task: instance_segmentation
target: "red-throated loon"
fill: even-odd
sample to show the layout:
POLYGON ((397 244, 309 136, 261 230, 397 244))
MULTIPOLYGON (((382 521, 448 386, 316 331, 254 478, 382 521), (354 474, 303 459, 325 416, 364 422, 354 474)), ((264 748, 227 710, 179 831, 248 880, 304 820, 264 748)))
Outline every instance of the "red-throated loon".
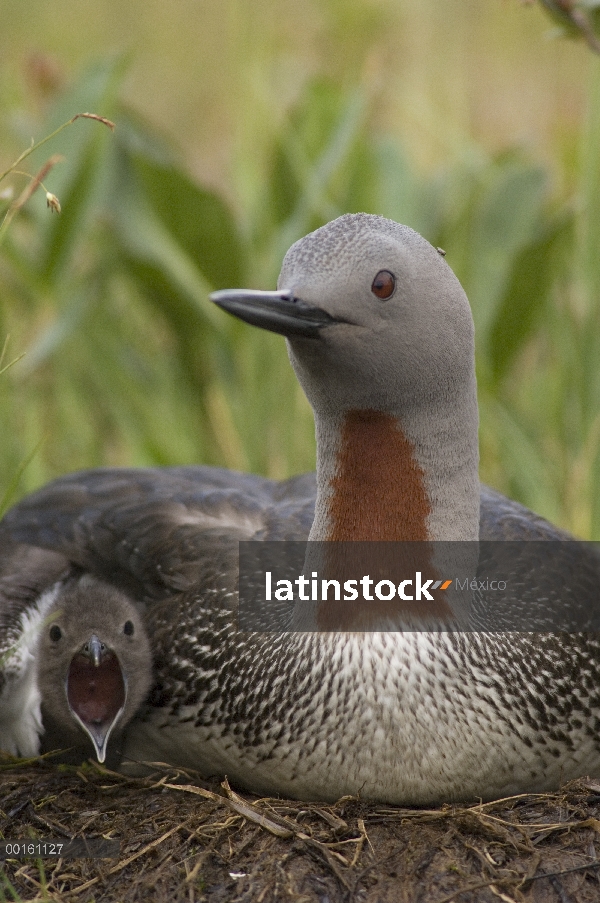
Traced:
MULTIPOLYGON (((115 584, 145 606, 145 622, 152 642, 156 680, 149 697, 127 729, 126 754, 135 760, 161 760, 227 776, 253 791, 330 800, 348 793, 386 802, 419 803, 545 790, 573 777, 600 769, 600 643, 594 634, 383 632, 243 633, 235 629, 239 540, 307 539, 329 542, 386 541, 569 540, 568 536, 520 506, 478 484, 478 426, 472 317, 466 296, 443 256, 416 232, 379 216, 346 214, 292 245, 284 260, 277 293, 229 291, 215 294, 216 303, 254 325, 285 335, 291 362, 314 411, 317 441, 316 504, 314 477, 300 477, 280 484, 257 477, 201 467, 86 472, 62 477, 18 504, 0 524, 0 537, 57 551, 78 567, 115 584)), ((584 593, 598 593, 598 561, 586 547, 565 542, 565 574, 576 574, 584 593)))
POLYGON ((14 544, 4 540, 0 561, 0 750, 28 758, 53 749, 68 749, 66 761, 79 761, 93 752, 100 762, 119 763, 117 747, 123 730, 143 701, 150 687, 152 676, 151 651, 141 615, 131 598, 121 591, 90 574, 73 572, 64 556, 39 548, 14 544))

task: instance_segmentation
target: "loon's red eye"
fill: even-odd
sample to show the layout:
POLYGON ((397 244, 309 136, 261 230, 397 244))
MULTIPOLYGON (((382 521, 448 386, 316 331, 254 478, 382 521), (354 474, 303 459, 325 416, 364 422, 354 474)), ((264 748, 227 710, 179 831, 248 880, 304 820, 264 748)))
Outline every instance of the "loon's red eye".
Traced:
POLYGON ((395 291, 396 283, 394 275, 389 270, 381 270, 376 275, 372 283, 371 290, 375 296, 383 300, 389 299, 395 291))

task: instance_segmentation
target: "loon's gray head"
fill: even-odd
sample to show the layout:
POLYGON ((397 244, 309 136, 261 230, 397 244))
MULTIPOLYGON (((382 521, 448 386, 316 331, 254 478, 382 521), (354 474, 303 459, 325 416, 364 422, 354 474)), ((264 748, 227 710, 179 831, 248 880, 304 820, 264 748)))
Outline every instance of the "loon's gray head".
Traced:
POLYGON ((328 316, 314 337, 288 335, 291 362, 314 410, 369 408, 393 412, 451 394, 457 384, 471 381, 474 367, 474 333, 470 306, 461 285, 441 254, 414 230, 378 216, 363 214, 347 214, 297 241, 285 254, 277 288, 292 300, 297 299, 328 316))

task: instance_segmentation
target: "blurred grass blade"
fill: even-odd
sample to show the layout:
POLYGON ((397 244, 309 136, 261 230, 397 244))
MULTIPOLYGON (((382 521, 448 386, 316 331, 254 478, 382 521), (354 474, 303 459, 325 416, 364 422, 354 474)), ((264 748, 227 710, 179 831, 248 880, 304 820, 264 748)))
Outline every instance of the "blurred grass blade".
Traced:
MULTIPOLYGON (((50 132, 75 114, 90 110, 111 120, 116 119, 117 99, 121 84, 127 65, 126 57, 120 56, 89 67, 71 87, 54 103, 44 123, 44 132, 50 132)), ((82 118, 69 128, 55 137, 34 154, 34 160, 40 164, 49 156, 58 152, 65 157, 67 165, 57 168, 52 174, 52 190, 60 198, 68 194, 70 185, 76 180, 80 165, 80 158, 86 154, 91 143, 97 141, 110 143, 111 136, 110 131, 100 125, 82 118)), ((36 208, 40 228, 44 231, 50 226, 43 204, 36 208)))
POLYGON ((552 464, 536 436, 531 424, 525 425, 520 418, 497 399, 486 394, 482 399, 480 410, 482 429, 489 433, 493 432, 496 452, 502 464, 505 489, 510 497, 518 498, 534 511, 543 511, 545 516, 555 522, 560 522, 562 513, 560 504, 553 491, 556 481, 557 474, 553 471, 552 464))
MULTIPOLYGON (((312 83, 292 114, 289 123, 277 143, 274 154, 268 189, 261 203, 258 219, 259 227, 264 230, 266 221, 270 224, 272 238, 269 244, 268 260, 273 269, 280 264, 285 252, 295 240, 343 212, 346 203, 348 167, 360 141, 367 108, 367 99, 365 89, 357 88, 345 94, 337 86, 323 80, 312 83)), ((273 282, 277 271, 264 275, 264 281, 273 282)))
POLYGON ((74 335, 81 326, 87 313, 92 305, 101 295, 99 288, 96 284, 97 278, 88 275, 83 285, 73 286, 69 284, 65 292, 67 296, 54 321, 38 335, 28 350, 25 362, 20 371, 21 378, 25 378, 35 370, 45 363, 74 335))
POLYGON ((120 171, 115 194, 114 219, 120 246, 132 267, 137 266, 137 277, 150 288, 158 287, 159 283, 153 281, 157 277, 170 287, 172 301, 177 304, 178 312, 171 309, 164 310, 167 316, 177 315, 190 323, 207 323, 220 334, 224 328, 224 319, 207 299, 212 286, 186 251, 156 213, 140 185, 126 152, 121 149, 119 156, 120 171))
POLYGON ((539 0, 542 5, 567 36, 582 38, 596 54, 600 54, 600 0, 539 0))
POLYGON ((514 258, 525 246, 531 243, 538 231, 543 202, 545 198, 547 179, 543 169, 509 157, 500 159, 489 173, 487 181, 476 199, 470 223, 470 242, 468 268, 462 280, 472 305, 476 328, 481 342, 489 344, 489 330, 496 318, 498 304, 504 293, 514 258))
POLYGON ((25 351, 12 360, 5 364, 4 363, 8 347, 10 336, 6 335, 4 343, 2 349, 0 352, 0 376, 25 356, 25 351))
POLYGON ((578 239, 579 252, 578 267, 586 287, 589 307, 597 307, 600 296, 600 117, 600 65, 591 66, 587 118, 581 146, 581 176, 579 190, 582 206, 578 239))
POLYGON ((493 377, 497 381, 506 374, 515 357, 533 333, 546 303, 552 303, 551 289, 555 282, 557 270, 561 259, 572 245, 574 219, 572 214, 564 214, 551 223, 537 240, 526 246, 518 253, 511 270, 507 287, 498 303, 489 329, 487 351, 493 377))
POLYGON ((388 136, 374 141, 362 141, 354 156, 352 177, 346 206, 349 211, 375 213, 410 226, 426 236, 432 236, 433 230, 430 218, 433 212, 430 206, 423 203, 421 182, 402 148, 388 136))
POLYGON ((67 268, 71 266, 85 229, 89 228, 89 224, 93 214, 93 201, 96 194, 96 176, 98 172, 103 142, 106 136, 94 135, 79 160, 79 164, 69 185, 61 193, 60 199, 62 208, 61 217, 54 217, 46 233, 46 239, 40 251, 40 277, 50 285, 60 282, 67 268))
POLYGON ((145 193, 146 200, 173 238, 195 264, 213 289, 244 286, 246 273, 246 252, 237 225, 229 208, 221 197, 196 185, 182 169, 152 160, 150 156, 137 153, 131 159, 145 193))
POLYGON ((303 186, 292 214, 284 224, 278 236, 279 256, 283 257, 291 243, 311 229, 329 220, 341 212, 334 202, 332 195, 332 183, 340 168, 346 161, 359 135, 366 108, 366 98, 364 92, 358 89, 351 92, 333 129, 315 164, 306 172, 303 186))
POLYGON ((14 498, 16 501, 17 491, 23 474, 42 446, 45 441, 45 437, 38 442, 24 460, 20 464, 9 481, 7 486, 0 499, 0 519, 12 504, 14 498))
POLYGON ((219 333, 223 331, 224 320, 210 304, 207 298, 212 288, 185 253, 155 216, 150 208, 140 202, 136 205, 128 204, 127 212, 118 217, 120 244, 129 265, 142 284, 151 290, 159 290, 161 283, 168 285, 172 303, 178 307, 163 311, 171 320, 173 314, 180 314, 182 321, 186 319, 188 328, 193 324, 208 324, 219 333))

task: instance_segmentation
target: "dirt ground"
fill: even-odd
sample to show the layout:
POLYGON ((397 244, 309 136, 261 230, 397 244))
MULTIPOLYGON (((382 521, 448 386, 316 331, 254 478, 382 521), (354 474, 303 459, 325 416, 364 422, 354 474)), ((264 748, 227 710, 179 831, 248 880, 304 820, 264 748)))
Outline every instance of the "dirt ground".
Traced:
POLYGON ((119 840, 112 858, 6 858, 0 865, 0 899, 4 901, 152 901, 205 903, 314 903, 494 903, 515 901, 579 903, 600 901, 600 861, 595 850, 600 830, 600 780, 586 779, 571 783, 555 794, 519 796, 482 805, 450 806, 429 810, 372 805, 347 797, 330 806, 239 795, 226 784, 200 782, 194 774, 160 767, 151 778, 133 779, 109 772, 97 765, 55 766, 47 760, 18 761, 0 758, 0 836, 7 841, 41 838, 67 842, 74 838, 119 840))

